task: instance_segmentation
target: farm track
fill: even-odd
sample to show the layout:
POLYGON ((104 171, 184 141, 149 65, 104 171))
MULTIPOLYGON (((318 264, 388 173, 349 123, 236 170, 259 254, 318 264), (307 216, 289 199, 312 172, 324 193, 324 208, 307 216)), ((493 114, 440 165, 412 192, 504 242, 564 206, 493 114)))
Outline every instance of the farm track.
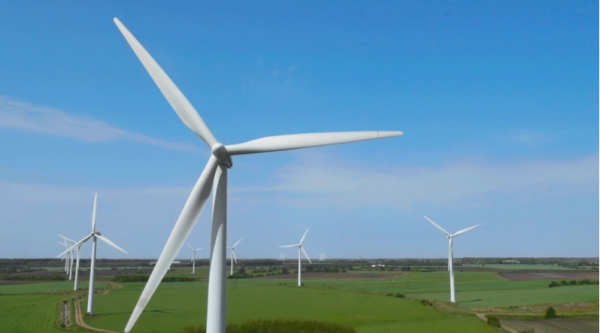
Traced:
MULTIPOLYGON (((518 331, 501 323, 501 327, 506 330, 512 333, 518 333, 518 331)), ((484 316, 487 314, 481 313, 476 313, 477 317, 481 319, 483 322, 487 324, 487 318, 484 316)))
MULTIPOLYGON (((119 332, 108 330, 98 328, 88 325, 84 322, 82 312, 80 308, 80 304, 83 300, 87 300, 87 297, 75 301, 74 305, 75 311, 75 318, 77 325, 84 328, 95 331, 109 333, 119 333, 119 332)), ((102 294, 105 295, 109 293, 110 291, 124 287, 122 285, 114 283, 115 282, 110 282, 110 286, 103 291, 102 294)))

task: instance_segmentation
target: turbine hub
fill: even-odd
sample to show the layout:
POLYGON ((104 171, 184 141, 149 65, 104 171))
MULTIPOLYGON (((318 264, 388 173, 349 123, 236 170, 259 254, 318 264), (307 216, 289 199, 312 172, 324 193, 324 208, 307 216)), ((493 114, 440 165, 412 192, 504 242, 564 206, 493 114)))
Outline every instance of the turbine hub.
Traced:
POLYGON ((216 143, 211 147, 211 151, 212 155, 213 155, 219 159, 219 164, 224 165, 231 169, 232 165, 232 160, 227 151, 225 146, 220 143, 216 143))

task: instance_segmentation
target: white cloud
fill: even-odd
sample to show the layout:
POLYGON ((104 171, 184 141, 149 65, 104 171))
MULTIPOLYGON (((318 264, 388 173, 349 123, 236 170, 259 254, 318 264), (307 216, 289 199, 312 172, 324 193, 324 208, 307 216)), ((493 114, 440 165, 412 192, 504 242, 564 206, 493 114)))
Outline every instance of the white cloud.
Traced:
POLYGON ((190 144, 170 142, 152 138, 142 134, 131 132, 117 128, 103 121, 89 118, 73 116, 61 111, 51 108, 32 105, 24 102, 16 101, 4 97, 0 97, 0 127, 36 132, 56 136, 70 138, 83 141, 102 142, 106 142, 120 140, 125 140, 147 144, 173 150, 184 151, 198 151, 198 148, 190 144))
POLYGON ((411 210, 418 205, 431 205, 461 207, 483 206, 495 195, 508 195, 518 200, 532 200, 545 196, 557 196, 573 193, 598 192, 598 154, 568 161, 542 161, 509 163, 497 165, 488 165, 476 162, 463 162, 447 164, 441 167, 402 167, 387 171, 380 171, 350 167, 351 163, 340 164, 315 162, 314 157, 298 166, 289 166, 282 169, 277 173, 277 183, 273 186, 256 190, 262 190, 260 195, 270 196, 271 192, 275 192, 274 200, 294 206, 351 208, 370 207, 385 207, 411 210))

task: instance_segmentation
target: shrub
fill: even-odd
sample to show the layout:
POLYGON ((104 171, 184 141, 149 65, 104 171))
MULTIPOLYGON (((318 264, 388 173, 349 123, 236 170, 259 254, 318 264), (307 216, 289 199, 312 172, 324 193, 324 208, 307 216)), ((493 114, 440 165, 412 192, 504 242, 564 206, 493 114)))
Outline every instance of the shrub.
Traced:
POLYGON ((553 318, 557 318, 557 316, 555 310, 551 305, 546 311, 545 314, 544 318, 549 319, 553 318))
POLYGON ((486 315, 487 321, 487 325, 498 328, 501 327, 500 321, 499 321, 498 317, 491 315, 486 315))
POLYGON ((405 295, 400 293, 396 293, 395 296, 395 297, 400 298, 404 298, 405 296, 405 295))
POLYGON ((433 303, 427 300, 423 299, 421 299, 420 302, 422 305, 427 306, 432 306, 433 304, 433 303))

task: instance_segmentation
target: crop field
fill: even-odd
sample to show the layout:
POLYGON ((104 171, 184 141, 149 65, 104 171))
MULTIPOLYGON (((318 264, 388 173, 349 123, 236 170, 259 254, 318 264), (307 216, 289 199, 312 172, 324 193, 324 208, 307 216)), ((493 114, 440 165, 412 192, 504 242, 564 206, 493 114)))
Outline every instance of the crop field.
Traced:
MULTIPOLYGON (((353 326, 361 333, 396 332, 494 332, 469 310, 494 307, 574 302, 598 302, 598 285, 579 285, 548 288, 549 280, 510 281, 492 272, 456 272, 456 282, 458 307, 442 309, 421 304, 418 299, 447 301, 449 297, 448 272, 353 271, 346 273, 303 273, 305 288, 296 287, 296 274, 244 279, 227 280, 227 292, 228 322, 238 324, 251 319, 303 319, 335 322, 353 326), (406 298, 394 297, 397 293, 405 294, 406 298)), ((0 285, 0 327, 6 332, 52 332, 58 320, 61 300, 74 298, 71 281, 0 285)), ((162 283, 135 326, 133 332, 181 332, 184 327, 205 325, 207 290, 207 268, 197 266, 196 282, 174 282, 162 283)), ((83 318, 88 325, 115 331, 122 331, 146 283, 119 283, 124 287, 96 296, 96 316, 83 318)), ((169 272, 168 276, 192 277, 189 267, 180 267, 169 272)), ((98 289, 107 288, 107 282, 97 281, 98 289)), ((86 303, 81 301, 80 308, 85 313, 86 303)), ((84 280, 82 288, 88 287, 84 280)))
POLYGON ((519 330, 532 329, 536 332, 557 333, 597 333, 599 328, 598 319, 576 319, 563 319, 541 320, 507 320, 502 323, 514 329, 519 330))
POLYGON ((455 268, 460 269, 461 267, 470 268, 485 268, 494 269, 517 270, 573 270, 570 268, 558 265, 548 264, 488 264, 484 265, 476 264, 464 264, 455 268))
MULTIPOLYGON (((249 319, 304 319, 336 322, 354 326, 360 332, 410 331, 417 332, 434 332, 449 325, 454 329, 446 332, 494 332, 473 315, 459 316, 438 312, 413 300, 399 298, 370 293, 310 287, 310 282, 303 288, 298 288, 290 280, 268 279, 246 279, 237 281, 237 287, 228 286, 228 323, 241 323, 249 319)), ((136 325, 133 332, 180 332, 184 327, 204 325, 206 313, 207 282, 177 283, 162 283, 136 325)), ((124 287, 108 294, 97 296, 97 316, 86 321, 91 325, 97 327, 118 331, 123 329, 143 287, 144 283, 124 283, 124 287)))
MULTIPOLYGON (((73 287, 73 282, 52 282, 48 283, 20 284, 0 286, 0 331, 5 332, 21 332, 25 333, 54 332, 65 332, 54 327, 59 315, 59 307, 63 299, 70 298, 69 293, 73 287)), ((100 288, 106 287, 106 283, 98 282, 95 284, 100 288)), ((87 288, 87 282, 81 284, 82 287, 87 288)))

